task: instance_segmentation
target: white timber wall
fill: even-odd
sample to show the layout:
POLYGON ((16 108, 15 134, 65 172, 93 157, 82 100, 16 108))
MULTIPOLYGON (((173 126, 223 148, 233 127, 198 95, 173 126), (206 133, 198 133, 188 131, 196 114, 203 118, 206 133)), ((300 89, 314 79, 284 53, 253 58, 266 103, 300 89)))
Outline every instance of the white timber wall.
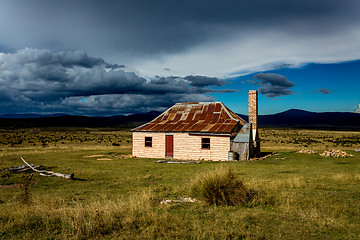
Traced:
POLYGON ((165 158, 165 135, 164 133, 138 132, 133 132, 132 155, 136 157, 149 158, 165 158), (152 147, 145 147, 145 137, 152 137, 152 147))
MULTIPOLYGON (((174 133, 174 159, 193 160, 228 161, 228 153, 230 150, 230 137, 222 136, 212 136, 190 135, 187 133, 174 133), (210 149, 201 149, 201 140, 203 137, 210 138, 210 149)), ((132 152, 133 156, 147 158, 165 158, 165 133, 137 132, 133 132, 133 148, 132 152), (145 147, 145 137, 152 137, 152 147, 145 147)))

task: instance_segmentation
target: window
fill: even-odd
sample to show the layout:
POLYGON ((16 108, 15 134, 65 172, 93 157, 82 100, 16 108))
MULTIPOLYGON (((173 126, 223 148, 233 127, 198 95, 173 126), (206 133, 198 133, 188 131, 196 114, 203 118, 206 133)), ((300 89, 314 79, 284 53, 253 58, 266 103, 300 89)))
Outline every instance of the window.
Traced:
POLYGON ((202 138, 202 149, 210 149, 210 138, 202 138))
POLYGON ((152 137, 145 137, 145 147, 152 147, 152 137))

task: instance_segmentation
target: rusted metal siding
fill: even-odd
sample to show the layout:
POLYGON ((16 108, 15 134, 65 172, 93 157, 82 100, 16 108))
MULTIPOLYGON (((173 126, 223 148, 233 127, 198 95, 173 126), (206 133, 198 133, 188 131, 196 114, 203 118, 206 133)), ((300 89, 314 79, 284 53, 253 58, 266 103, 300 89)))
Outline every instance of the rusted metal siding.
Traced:
POLYGON ((247 123, 220 102, 198 102, 196 103, 178 103, 150 122, 134 129, 131 131, 152 132, 202 132, 225 133, 231 133, 238 123, 242 126, 247 123))

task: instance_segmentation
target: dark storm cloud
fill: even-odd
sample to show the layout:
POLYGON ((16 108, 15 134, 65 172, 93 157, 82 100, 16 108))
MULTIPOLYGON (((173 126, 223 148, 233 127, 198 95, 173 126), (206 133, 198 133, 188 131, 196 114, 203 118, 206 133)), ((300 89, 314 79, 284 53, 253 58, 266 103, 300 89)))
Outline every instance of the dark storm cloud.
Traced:
POLYGON ((315 90, 323 94, 329 94, 332 92, 327 88, 322 88, 317 90, 315 90))
POLYGON ((176 102, 183 101, 213 101, 212 97, 203 95, 215 92, 234 91, 232 90, 215 90, 204 88, 205 86, 218 85, 218 81, 207 81, 212 78, 202 77, 206 84, 201 85, 199 78, 196 86, 192 86, 188 81, 180 77, 158 77, 152 80, 147 80, 133 72, 128 72, 120 65, 109 64, 102 59, 90 57, 85 52, 65 52, 53 53, 48 50, 31 49, 27 48, 12 54, 0 53, 0 104, 3 112, 13 111, 14 109, 32 111, 89 111, 100 112, 115 111, 132 112, 151 108, 155 109, 171 105, 176 102))
POLYGON ((113 111, 134 112, 147 112, 153 110, 163 111, 178 102, 214 101, 212 97, 201 94, 164 94, 158 95, 156 94, 152 95, 130 94, 114 94, 112 95, 97 95, 86 97, 71 97, 63 99, 61 103, 62 111, 70 110, 74 113, 79 114, 90 112, 98 114, 115 114, 119 113, 113 111))
POLYGON ((225 81, 214 77, 200 76, 196 76, 190 75, 185 77, 185 80, 188 80, 192 86, 199 87, 204 87, 213 85, 217 86, 221 86, 225 84, 225 81))
POLYGON ((219 1, 215 0, 197 1, 186 0, 180 1, 151 1, 145 0, 135 1, 131 0, 119 1, 80 0, 76 1, 65 0, 61 1, 38 0, 32 1, 11 1, 2 1, 1 22, 0 27, 4 40, 4 44, 11 45, 18 49, 29 45, 35 47, 44 47, 52 49, 84 49, 92 53, 110 55, 121 53, 134 56, 177 52, 210 40, 215 41, 220 38, 237 33, 245 36, 253 29, 271 29, 279 31, 291 32, 296 35, 314 35, 341 31, 358 25, 359 16, 358 12, 360 2, 356 0, 321 0, 317 1, 309 0, 262 0, 258 1, 248 0, 229 0, 219 1))
POLYGON ((296 85, 295 84, 287 79, 288 78, 279 74, 267 73, 259 73, 254 76, 255 81, 251 81, 256 85, 259 85, 258 91, 262 94, 268 97, 279 97, 285 95, 292 95, 295 93, 291 90, 288 89, 292 87, 296 85))

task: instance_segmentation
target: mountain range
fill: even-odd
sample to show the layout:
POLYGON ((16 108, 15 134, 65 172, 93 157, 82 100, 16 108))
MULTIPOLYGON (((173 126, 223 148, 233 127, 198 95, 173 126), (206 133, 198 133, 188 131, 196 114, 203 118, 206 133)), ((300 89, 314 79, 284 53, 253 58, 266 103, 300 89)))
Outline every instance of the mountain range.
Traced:
MULTIPOLYGON (((47 115, 29 114, 8 114, 0 115, 0 128, 15 128, 38 127, 135 127, 151 120, 162 113, 155 110, 144 114, 140 113, 128 115, 119 115, 107 117, 93 117, 72 115, 56 114, 47 115)), ((296 109, 292 109, 280 113, 268 115, 259 115, 258 119, 260 127, 293 127, 343 129, 349 129, 360 130, 360 113, 342 112, 326 112, 320 113, 312 112, 296 109)), ((248 115, 237 114, 246 121, 248 120, 248 115)))

